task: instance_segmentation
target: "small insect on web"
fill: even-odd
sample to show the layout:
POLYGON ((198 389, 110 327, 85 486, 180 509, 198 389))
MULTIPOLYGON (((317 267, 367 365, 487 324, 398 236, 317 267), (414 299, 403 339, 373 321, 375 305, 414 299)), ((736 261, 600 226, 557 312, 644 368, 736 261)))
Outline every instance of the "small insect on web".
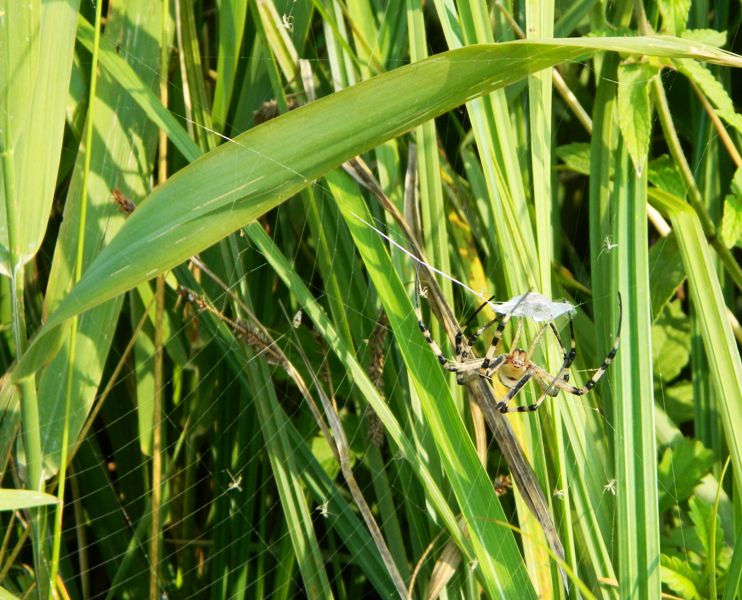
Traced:
MULTIPOLYGON (((618 296, 618 321, 617 332, 613 345, 602 363, 582 388, 570 384, 568 370, 576 357, 576 345, 571 315, 569 320, 570 346, 566 348, 558 331, 549 316, 548 310, 535 320, 548 321, 541 327, 527 351, 518 347, 518 340, 522 332, 522 321, 518 321, 517 328, 509 351, 501 351, 500 346, 505 328, 512 317, 529 316, 529 296, 539 297, 534 305, 540 309, 545 306, 543 297, 529 292, 506 303, 507 310, 497 309, 498 315, 467 338, 463 333, 476 316, 493 298, 482 304, 465 324, 463 330, 459 329, 454 337, 455 357, 452 361, 444 355, 425 324, 420 310, 419 297, 423 295, 418 278, 416 279, 415 296, 415 310, 420 331, 444 370, 456 373, 457 383, 462 386, 475 377, 484 377, 492 383, 497 401, 496 409, 502 413, 536 411, 547 395, 555 397, 560 390, 573 395, 581 396, 591 391, 607 370, 616 355, 619 346, 622 315, 622 306, 620 292, 618 296), (532 355, 547 329, 551 329, 563 351, 563 364, 555 375, 532 361, 532 355), (510 402, 532 378, 540 386, 541 393, 536 402, 525 406, 509 406, 510 402), (495 330, 484 358, 473 357, 470 347, 494 324, 495 330)), ((563 308, 556 308, 557 312, 562 312, 563 308)))

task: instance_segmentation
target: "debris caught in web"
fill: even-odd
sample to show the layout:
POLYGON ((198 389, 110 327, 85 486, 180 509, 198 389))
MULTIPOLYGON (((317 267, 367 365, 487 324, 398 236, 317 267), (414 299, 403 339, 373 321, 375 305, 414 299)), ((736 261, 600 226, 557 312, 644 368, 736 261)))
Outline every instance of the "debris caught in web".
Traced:
POLYGON ((508 314, 515 317, 528 317, 537 322, 543 322, 552 321, 563 315, 576 312, 575 307, 570 303, 565 301, 555 302, 536 292, 529 292, 524 295, 517 296, 505 302, 494 304, 493 308, 499 314, 505 315, 508 314))

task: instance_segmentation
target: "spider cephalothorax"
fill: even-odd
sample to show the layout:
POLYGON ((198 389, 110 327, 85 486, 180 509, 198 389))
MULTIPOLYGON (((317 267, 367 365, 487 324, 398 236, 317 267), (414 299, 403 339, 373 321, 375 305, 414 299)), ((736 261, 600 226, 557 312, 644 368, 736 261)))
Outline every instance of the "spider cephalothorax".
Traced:
MULTIPOLYGON (((497 317, 479 329, 468 339, 461 330, 455 335, 455 360, 450 360, 443 354, 423 321, 418 302, 419 289, 416 285, 416 300, 415 307, 420 330, 444 369, 456 373, 458 384, 463 385, 473 377, 484 377, 492 383, 497 401, 496 407, 501 413, 535 411, 547 395, 556 396, 560 390, 580 396, 592 390, 613 361, 619 347, 622 314, 620 293, 618 297, 618 330, 614 343, 603 362, 583 387, 577 387, 570 384, 568 371, 576 355, 576 344, 571 318, 569 323, 570 335, 570 348, 566 348, 553 322, 548 322, 542 326, 527 351, 516 346, 522 330, 522 322, 519 321, 510 352, 498 353, 504 329, 513 314, 509 313, 497 317), (553 375, 533 361, 531 357, 547 328, 552 330, 563 351, 563 363, 557 374, 553 375), (510 407, 509 403, 532 378, 543 391, 536 402, 530 405, 510 407), (495 333, 484 358, 474 358, 470 348, 481 335, 496 323, 495 333)), ((526 292, 516 305, 522 302, 529 296, 526 292)), ((479 312, 486 302, 474 314, 479 312)))
POLYGON ((502 383, 510 387, 514 386, 525 374, 528 362, 527 356, 525 351, 521 349, 515 349, 505 357, 503 364, 499 369, 496 374, 502 383))

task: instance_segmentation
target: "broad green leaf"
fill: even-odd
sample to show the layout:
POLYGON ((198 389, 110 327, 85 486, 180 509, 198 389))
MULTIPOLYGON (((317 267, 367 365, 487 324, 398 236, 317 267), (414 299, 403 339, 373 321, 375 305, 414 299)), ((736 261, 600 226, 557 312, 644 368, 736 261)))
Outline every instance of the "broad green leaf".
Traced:
POLYGON ((706 66, 696 61, 684 59, 680 59, 675 61, 679 71, 694 82, 708 99, 717 108, 717 114, 731 125, 736 128, 738 132, 742 133, 742 116, 737 113, 735 109, 734 104, 727 91, 706 66))
POLYGON ((652 104, 650 96, 651 80, 659 74, 658 66, 642 63, 625 63, 618 66, 618 120, 629 154, 638 173, 643 171, 649 147, 649 143, 652 127, 652 104))
POLYGON ((738 132, 742 133, 742 115, 741 115, 733 110, 717 109, 716 114, 722 119, 735 128, 738 132))
POLYGON ((664 154, 649 162, 648 178, 650 182, 662 190, 680 197, 684 197, 686 192, 686 187, 678 170, 669 156, 664 154))
POLYGON ((667 304, 652 326, 652 350, 655 374, 664 381, 669 382, 676 378, 688 363, 690 355, 690 322, 680 306, 680 302, 676 300, 667 304))
POLYGON ((708 45, 720 48, 726 44, 727 40, 727 35, 725 31, 719 31, 712 29, 687 29, 679 35, 684 39, 698 41, 708 45))
POLYGON ((658 401, 665 409, 668 415, 675 424, 679 425, 693 420, 695 413, 693 386, 692 382, 686 380, 682 380, 669 386, 663 384, 661 389, 655 391, 655 396, 659 399, 658 401))
POLYGON ((679 595, 685 600, 702 600, 703 596, 700 590, 703 588, 703 582, 701 574, 695 571, 689 563, 678 558, 661 555, 661 577, 663 582, 674 592, 679 595))
POLYGON ((705 557, 710 557, 711 541, 711 527, 716 528, 715 541, 715 553, 717 557, 723 548, 723 534, 720 520, 717 515, 713 513, 712 506, 695 497, 689 498, 689 516, 695 526, 695 532, 705 552, 705 557), (713 524, 711 521, 714 516, 713 524))
POLYGON ((652 316, 655 321, 663 314, 664 307, 672 298, 678 288, 683 282, 686 277, 674 232, 665 238, 660 239, 651 246, 649 253, 649 260, 652 308, 652 316))
POLYGON ((731 185, 731 193, 725 197, 724 208, 720 233, 723 240, 727 247, 739 246, 742 247, 742 168, 738 168, 731 185))
POLYGON ((41 492, 32 490, 16 489, 0 489, 0 511, 19 510, 34 507, 56 504, 58 499, 55 496, 41 492))
POLYGON ((681 503, 691 496, 695 487, 700 484, 704 476, 709 472, 715 461, 714 454, 699 442, 682 438, 680 441, 665 449, 658 467, 659 505, 659 513, 663 514, 673 506, 681 503))
POLYGON ((334 480, 339 474, 340 468, 331 448, 327 442, 326 438, 321 435, 315 435, 309 442, 308 446, 314 459, 318 462, 328 477, 334 480))
MULTIPOLYGON (((650 161, 647 174, 650 183, 668 192, 681 197, 685 195, 685 187, 679 172, 668 155, 663 155, 650 161)), ((556 154, 570 170, 586 175, 590 175, 590 145, 586 143, 573 143, 561 146, 556 149, 556 154)), ((613 169, 611 164, 609 178, 613 178, 613 169)))
POLYGON ((57 328, 62 322, 170 268, 261 215, 340 163, 472 98, 517 81, 531 73, 566 60, 574 60, 600 48, 665 56, 690 55, 733 65, 742 64, 742 59, 724 52, 671 38, 591 38, 553 42, 514 42, 505 44, 472 46, 444 53, 384 74, 285 114, 253 129, 204 156, 157 188, 136 210, 113 241, 101 253, 75 289, 50 317, 44 332, 56 331, 42 343, 38 337, 16 369, 15 376, 18 380, 37 370, 57 349, 62 338, 57 328))
POLYGON ((721 230, 721 236, 727 247, 731 248, 735 246, 742 247, 742 197, 729 195, 725 199, 721 230))
POLYGON ((578 173, 585 175, 589 175, 590 171, 590 145, 586 143, 572 143, 557 147, 555 154, 563 161, 568 168, 578 173))
POLYGON ((681 35, 686 28, 691 4, 691 0, 658 0, 658 6, 662 19, 662 28, 664 32, 676 35, 681 35))

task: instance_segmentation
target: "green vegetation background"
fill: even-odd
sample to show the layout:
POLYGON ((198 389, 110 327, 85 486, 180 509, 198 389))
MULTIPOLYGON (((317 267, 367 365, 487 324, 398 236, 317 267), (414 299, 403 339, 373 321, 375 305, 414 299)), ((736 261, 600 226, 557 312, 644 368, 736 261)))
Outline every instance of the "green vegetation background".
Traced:
MULTIPOLYGON (((93 598, 422 597, 493 597, 736 598, 742 572, 739 493, 742 482, 742 367, 739 356, 742 218, 741 119, 732 98, 741 57, 733 52, 740 21, 739 4, 679 1, 478 3, 360 0, 84 3, 1 0, 0 5, 0 287, 0 356, 5 372, 0 389, 0 524, 0 596, 93 598), (419 330, 413 304, 416 276, 424 283, 423 314, 443 352, 453 357, 452 335, 480 304, 476 296, 419 266, 410 252, 474 290, 502 301, 529 290, 574 302, 577 358, 568 380, 582 386, 615 342, 619 292, 624 303, 620 350, 608 373, 590 395, 549 398, 537 412, 501 416, 485 380, 461 386, 441 369, 419 330)), ((533 361, 556 374, 563 359, 556 338, 549 334, 536 347, 533 361)), ((541 390, 529 384, 513 402, 533 404, 541 390)))

